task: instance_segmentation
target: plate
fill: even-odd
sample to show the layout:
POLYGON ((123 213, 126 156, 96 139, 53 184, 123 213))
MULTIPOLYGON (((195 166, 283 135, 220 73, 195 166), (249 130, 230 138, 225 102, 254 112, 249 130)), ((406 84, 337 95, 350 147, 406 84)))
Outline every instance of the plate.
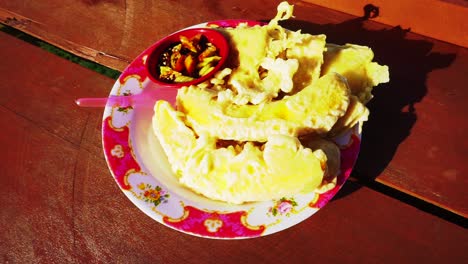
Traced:
MULTIPOLYGON (((184 233, 202 237, 224 239, 238 239, 260 237, 284 230, 301 222, 313 215, 330 201, 348 179, 358 155, 360 144, 360 134, 357 128, 336 139, 341 153, 341 169, 337 179, 337 185, 323 194, 312 193, 300 194, 271 201, 246 203, 241 205, 235 205, 211 200, 195 193, 179 184, 173 175, 165 154, 151 130, 152 106, 128 107, 124 108, 107 106, 103 113, 102 135, 104 154, 111 173, 123 193, 143 212, 161 224, 184 233)), ((110 95, 120 95, 137 94, 146 89, 154 89, 155 83, 149 78, 145 65, 150 47, 137 57, 122 73, 112 88, 110 95)), ((199 24, 192 27, 233 27, 243 22, 253 26, 261 22, 246 20, 222 20, 199 24)))

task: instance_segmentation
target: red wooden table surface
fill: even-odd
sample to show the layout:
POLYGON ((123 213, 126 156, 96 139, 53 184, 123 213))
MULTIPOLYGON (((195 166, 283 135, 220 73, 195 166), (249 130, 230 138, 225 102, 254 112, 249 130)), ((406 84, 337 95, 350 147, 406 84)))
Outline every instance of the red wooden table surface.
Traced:
MULTIPOLYGON (((464 161, 467 156, 467 141, 462 132, 468 128, 464 117, 468 110, 464 101, 468 99, 467 90, 463 88, 468 81, 468 50, 464 48, 411 33, 405 29, 380 24, 300 1, 292 1, 295 5, 295 21, 284 23, 287 27, 311 33, 327 33, 328 41, 341 44, 349 42, 371 46, 376 53, 377 61, 390 66, 391 82, 376 89, 376 97, 370 105, 371 115, 364 132, 363 150, 358 164, 356 177, 365 180, 373 180, 441 207, 465 217, 468 215, 468 207, 464 193, 468 170, 464 161)), ((202 22, 230 18, 265 20, 271 19, 275 14, 278 1, 250 1, 228 0, 220 4, 215 1, 193 1, 189 4, 179 1, 97 1, 93 0, 79 1, 66 0, 58 4, 51 1, 0 1, 0 21, 36 36, 76 54, 115 69, 123 70, 131 60, 152 43, 175 30, 202 22)))
MULTIPOLYGON (((350 181, 332 202, 311 218, 285 231, 262 238, 238 241, 223 241, 204 239, 182 234, 157 223, 136 208, 120 191, 109 173, 103 156, 100 136, 102 109, 81 109, 72 104, 75 98, 86 96, 107 96, 114 80, 60 58, 4 33, 0 33, 0 74, 1 78, 0 115, 2 124, 0 164, 0 262, 100 262, 215 263, 219 262, 286 263, 321 261, 342 262, 411 262, 448 263, 465 259, 468 242, 466 228, 460 221, 454 223, 423 211, 412 205, 366 187, 366 180, 371 179, 465 216, 468 211, 464 189, 466 182, 467 141, 462 133, 466 128, 465 107, 468 57, 467 49, 406 32, 401 29, 363 21, 351 16, 301 2, 296 2, 296 21, 286 24, 291 28, 300 28, 313 33, 326 32, 330 41, 366 44, 375 48, 378 61, 391 67, 391 83, 378 88, 370 105, 372 116, 364 128, 362 151, 355 172, 356 181, 350 181)), ((0 1, 0 18, 3 22, 107 66, 122 70, 129 61, 151 43, 174 30, 196 23, 224 18, 270 19, 274 14, 277 1, 229 1, 220 6, 196 0, 190 5, 169 1, 154 2, 120 1, 65 1, 59 5, 48 1, 0 1), (196 9, 196 15, 182 16, 196 9)))

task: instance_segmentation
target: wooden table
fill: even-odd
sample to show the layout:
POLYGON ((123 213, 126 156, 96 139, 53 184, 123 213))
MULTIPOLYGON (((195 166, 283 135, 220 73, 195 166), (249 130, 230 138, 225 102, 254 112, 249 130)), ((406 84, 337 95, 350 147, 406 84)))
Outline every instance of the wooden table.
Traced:
MULTIPOLYGON (((371 116, 364 128, 362 149, 353 177, 326 207, 309 219, 287 230, 261 238, 233 241, 210 240, 186 235, 163 226, 148 217, 133 205, 121 192, 109 172, 102 152, 101 135, 102 109, 83 109, 74 105, 74 98, 107 96, 115 80, 57 56, 9 34, 0 31, 0 120, 2 124, 0 163, 0 263, 116 262, 121 263, 310 263, 314 261, 338 262, 393 263, 405 262, 452 263, 467 259, 468 238, 467 227, 468 204, 466 195, 468 143, 463 133, 467 130, 468 49, 408 32, 404 29, 380 24, 296 0, 295 20, 284 25, 311 33, 326 33, 330 42, 342 43, 349 42, 372 46, 377 55, 376 60, 391 67, 391 82, 377 88, 370 104, 371 116)), ((162 37, 178 29, 201 22, 227 18, 266 20, 274 16, 278 1, 201 1, 193 1, 189 4, 176 1, 63 1, 59 4, 51 1, 0 1, 0 22, 62 48, 76 55, 121 71, 145 48, 162 37)))

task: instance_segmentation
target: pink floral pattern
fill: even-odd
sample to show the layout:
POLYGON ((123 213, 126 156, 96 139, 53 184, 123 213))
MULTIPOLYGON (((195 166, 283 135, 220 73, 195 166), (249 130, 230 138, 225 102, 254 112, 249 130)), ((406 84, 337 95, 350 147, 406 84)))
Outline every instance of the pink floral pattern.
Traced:
POLYGON ((290 198, 288 199, 283 197, 274 204, 275 205, 269 208, 269 214, 274 215, 272 216, 283 215, 288 216, 293 212, 295 207, 298 205, 294 198, 290 198))
POLYGON ((139 189, 143 191, 143 199, 144 201, 152 204, 157 207, 159 204, 167 202, 170 196, 170 194, 165 191, 159 186, 157 186, 153 188, 151 184, 149 184, 141 183, 138 187, 139 189))

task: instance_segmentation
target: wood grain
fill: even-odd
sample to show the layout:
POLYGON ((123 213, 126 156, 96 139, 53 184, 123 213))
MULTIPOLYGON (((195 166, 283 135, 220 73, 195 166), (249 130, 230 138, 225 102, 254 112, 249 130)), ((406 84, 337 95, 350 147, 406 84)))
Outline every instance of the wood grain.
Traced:
POLYGON ((222 6, 215 2, 193 1, 188 5, 182 1, 125 1, 121 0, 103 1, 76 1, 68 0, 59 5, 54 4, 48 1, 2 1, 0 3, 0 21, 6 24, 22 30, 56 45, 78 55, 103 64, 115 69, 123 70, 131 60, 152 43, 177 29, 204 22, 227 18, 268 19, 274 16, 276 8, 275 1, 264 1, 262 9, 253 7, 260 2, 224 1, 222 6), (194 7, 198 11, 193 13, 194 7))
POLYGON ((73 169, 77 154, 77 150, 72 144, 60 139, 29 121, 6 109, 2 106, 0 110, 0 121, 3 125, 0 140, 2 151, 0 155, 2 175, 1 179, 0 196, 1 211, 0 218, 0 249, 2 262, 28 260, 38 260, 46 262, 56 259, 67 261, 73 261, 73 211, 71 206, 73 202, 73 169))
POLYGON ((132 204, 119 189, 109 172, 101 152, 100 131, 101 110, 79 109, 74 106, 72 98, 76 96, 102 96, 113 84, 112 80, 55 56, 10 36, 0 33, 0 60, 2 61, 0 91, 9 94, 0 101, 0 120, 2 124, 0 161, 0 260, 5 263, 30 263, 34 262, 57 263, 93 263, 97 262, 138 263, 275 263, 291 263, 320 261, 331 262, 386 262, 411 263, 422 261, 433 263, 454 262, 464 257, 468 241, 468 235, 463 228, 352 182, 348 182, 333 201, 313 217, 285 231, 262 238, 238 241, 223 241, 198 238, 180 233, 155 222, 132 204), (62 127, 64 123, 78 132, 62 127))
MULTIPOLYGON (((468 50, 464 48, 411 33, 404 28, 387 26, 301 1, 292 1, 296 6, 294 20, 284 23, 289 28, 315 34, 326 33, 328 41, 343 44, 348 42, 371 46, 375 52, 377 61, 390 66, 391 82, 376 89, 374 100, 370 103, 371 117, 365 127, 363 147, 356 171, 360 179, 377 181, 466 217, 468 216, 468 207, 463 190, 468 180, 462 176, 468 173, 465 161, 468 142, 462 133, 468 128, 465 121, 467 93, 463 88, 468 81, 468 50)), ((250 1, 230 0, 222 2, 197 0, 188 5, 180 1, 135 1, 131 0, 81 1, 66 0, 59 5, 49 1, 10 1, 0 0, 0 21, 81 56, 118 70, 123 70, 133 58, 152 43, 175 30, 198 23, 227 18, 238 18, 267 20, 275 16, 277 1, 254 0, 250 1)), ((75 140, 80 136, 73 127, 60 125, 58 120, 48 120, 48 124, 67 133, 67 128, 73 134, 70 140, 75 140)), ((44 113, 39 109, 32 109, 31 113, 44 113)))
POLYGON ((371 4, 379 9, 379 14, 373 20, 389 25, 410 28, 413 32, 458 45, 464 47, 468 47, 468 25, 467 21, 468 11, 468 2, 461 0, 413 0, 409 1, 403 0, 392 1, 384 0, 376 0, 372 1, 362 0, 355 1, 339 0, 332 1, 322 0, 304 0, 308 2, 329 8, 358 16, 363 16, 365 6, 371 4))

